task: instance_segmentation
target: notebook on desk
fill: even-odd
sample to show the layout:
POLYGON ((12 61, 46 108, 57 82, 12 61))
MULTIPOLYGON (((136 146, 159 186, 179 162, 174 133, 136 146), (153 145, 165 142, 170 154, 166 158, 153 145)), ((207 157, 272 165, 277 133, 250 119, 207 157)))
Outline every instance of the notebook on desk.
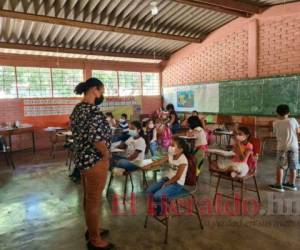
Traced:
POLYGON ((207 152, 210 153, 220 155, 226 157, 231 157, 235 155, 236 154, 232 151, 228 151, 220 149, 208 149, 207 152))

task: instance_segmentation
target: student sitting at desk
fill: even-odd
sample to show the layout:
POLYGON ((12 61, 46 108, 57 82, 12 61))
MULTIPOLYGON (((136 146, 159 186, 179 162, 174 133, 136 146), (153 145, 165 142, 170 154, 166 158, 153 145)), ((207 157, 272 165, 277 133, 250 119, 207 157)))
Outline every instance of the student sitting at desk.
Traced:
POLYGON ((136 164, 132 163, 137 160, 144 160, 145 156, 146 147, 146 143, 144 137, 144 131, 143 131, 141 123, 138 121, 133 121, 130 125, 129 134, 131 137, 127 140, 126 141, 121 143, 117 148, 122 149, 126 149, 126 153, 127 157, 118 156, 114 156, 112 160, 112 164, 111 167, 113 168, 117 168, 118 169, 112 171, 117 174, 120 175, 125 171, 133 171, 139 168, 136 164))
POLYGON ((253 146, 249 141, 251 135, 247 127, 239 127, 236 135, 234 149, 235 156, 232 159, 228 159, 220 158, 217 163, 219 169, 227 172, 231 172, 231 176, 234 177, 242 177, 246 176, 249 170, 248 161, 252 154, 253 150, 253 146))
POLYGON ((198 117, 202 123, 202 128, 205 129, 206 121, 206 120, 205 116, 201 115, 200 115, 198 111, 194 110, 193 112, 192 110, 192 113, 186 116, 185 115, 185 119, 181 124, 182 127, 187 127, 189 126, 188 121, 189 118, 192 117, 198 117))
POLYGON ((161 214, 167 211, 161 211, 161 202, 163 197, 168 199, 179 194, 182 190, 185 183, 186 176, 188 167, 188 161, 186 156, 188 153, 188 147, 184 140, 180 138, 173 138, 173 147, 169 147, 169 160, 170 168, 166 175, 166 177, 162 178, 159 182, 155 183, 148 188, 146 192, 153 196, 153 200, 156 204, 156 215, 163 215, 161 214))
POLYGON ((158 145, 157 138, 157 130, 154 123, 152 119, 148 120, 146 127, 147 139, 149 143, 149 147, 151 154, 152 158, 153 157, 157 156, 157 149, 158 145))
POLYGON ((108 122, 111 128, 116 128, 117 124, 116 125, 116 120, 115 120, 113 115, 112 112, 106 112, 106 119, 108 122))
POLYGON ((199 116, 192 116, 187 119, 187 121, 188 125, 190 129, 191 130, 187 132, 187 136, 190 137, 196 137, 195 145, 195 149, 206 151, 208 147, 207 139, 205 131, 203 128, 203 125, 201 121, 198 117, 199 116))
POLYGON ((169 119, 168 125, 170 128, 172 132, 172 134, 174 134, 180 129, 180 125, 177 113, 176 112, 173 104, 168 104, 166 107, 167 110, 169 115, 168 119, 169 119))

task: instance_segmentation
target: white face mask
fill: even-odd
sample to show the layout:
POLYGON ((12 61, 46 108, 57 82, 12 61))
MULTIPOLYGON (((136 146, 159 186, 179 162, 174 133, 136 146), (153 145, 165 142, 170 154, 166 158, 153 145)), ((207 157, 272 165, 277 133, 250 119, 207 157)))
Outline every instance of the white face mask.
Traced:
POLYGON ((170 146, 168 149, 168 154, 170 155, 174 155, 175 153, 175 147, 170 146))
POLYGON ((126 120, 122 118, 119 119, 120 122, 124 122, 126 120))
POLYGON ((111 117, 107 117, 106 119, 108 122, 111 121, 111 117))
POLYGON ((129 130, 129 135, 133 137, 139 136, 138 135, 138 131, 136 130, 129 130))

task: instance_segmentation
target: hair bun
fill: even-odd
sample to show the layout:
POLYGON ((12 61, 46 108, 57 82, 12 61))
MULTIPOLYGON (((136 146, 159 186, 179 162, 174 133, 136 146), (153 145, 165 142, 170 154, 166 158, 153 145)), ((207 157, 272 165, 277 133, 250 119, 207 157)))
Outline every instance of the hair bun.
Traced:
POLYGON ((76 86, 74 90, 75 94, 81 95, 82 94, 87 91, 87 86, 86 82, 82 82, 80 83, 76 86))

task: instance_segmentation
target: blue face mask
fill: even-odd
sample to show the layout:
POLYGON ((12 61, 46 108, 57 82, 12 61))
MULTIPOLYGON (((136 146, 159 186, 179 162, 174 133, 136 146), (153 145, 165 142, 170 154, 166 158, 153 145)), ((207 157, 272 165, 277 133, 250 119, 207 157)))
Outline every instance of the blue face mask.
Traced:
POLYGON ((129 135, 133 137, 139 136, 138 135, 138 131, 136 130, 129 130, 129 135))

